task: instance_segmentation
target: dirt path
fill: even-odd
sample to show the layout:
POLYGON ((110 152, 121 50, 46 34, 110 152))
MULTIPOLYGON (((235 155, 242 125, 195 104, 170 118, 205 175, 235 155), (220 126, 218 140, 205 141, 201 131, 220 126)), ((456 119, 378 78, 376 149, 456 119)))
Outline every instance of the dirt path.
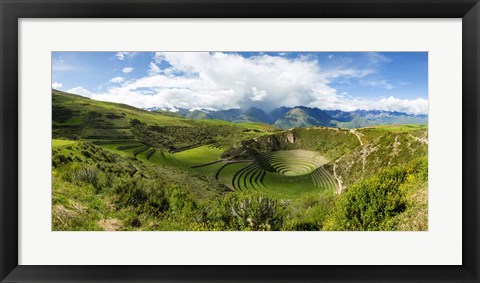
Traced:
POLYGON ((361 134, 356 131, 355 129, 351 129, 350 132, 355 135, 358 139, 360 143, 361 146, 363 146, 363 143, 361 139, 361 134))
POLYGON ((338 188, 337 193, 340 194, 341 194, 343 187, 342 189, 342 184, 341 180, 337 174, 336 172, 337 164, 340 160, 341 158, 337 159, 333 165, 333 175, 336 180, 338 183, 338 188))

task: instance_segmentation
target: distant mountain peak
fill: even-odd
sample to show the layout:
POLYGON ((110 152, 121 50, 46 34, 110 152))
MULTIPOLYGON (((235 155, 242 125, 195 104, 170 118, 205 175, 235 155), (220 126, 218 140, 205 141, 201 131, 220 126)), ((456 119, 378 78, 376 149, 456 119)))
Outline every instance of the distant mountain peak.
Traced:
POLYGON ((212 117, 205 112, 200 110, 192 110, 194 111, 190 111, 185 117, 190 119, 201 120, 212 119, 212 117))
MULTIPOLYGON (((397 111, 375 110, 364 110, 360 109, 352 111, 332 110, 323 110, 316 107, 299 106, 292 107, 281 106, 267 113, 263 110, 257 107, 253 106, 243 109, 212 110, 200 108, 191 110, 173 107, 170 111, 174 111, 181 116, 192 119, 216 119, 239 123, 250 122, 257 122, 274 125, 281 128, 286 128, 313 126, 322 126, 348 128, 353 128, 371 126, 383 124, 426 124, 428 119, 428 115, 419 115, 409 114, 397 111)), ((151 107, 147 110, 153 111, 151 107)))

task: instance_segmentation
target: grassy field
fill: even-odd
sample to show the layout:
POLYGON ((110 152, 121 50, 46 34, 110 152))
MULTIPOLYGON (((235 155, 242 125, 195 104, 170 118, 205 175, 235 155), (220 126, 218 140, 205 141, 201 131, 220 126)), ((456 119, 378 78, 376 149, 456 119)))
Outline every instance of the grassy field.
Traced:
POLYGON ((235 173, 248 166, 253 163, 251 162, 239 162, 237 163, 232 163, 224 164, 226 165, 222 168, 218 169, 222 169, 218 172, 216 177, 219 182, 222 183, 226 184, 233 189, 231 183, 232 183, 232 179, 235 174, 235 173))
POLYGON ((313 171, 322 165, 330 161, 316 152, 304 150, 287 150, 285 151, 279 151, 271 152, 263 154, 268 163, 274 168, 276 172, 287 176, 291 176, 304 175, 309 173, 313 171))
POLYGON ((220 159, 220 156, 224 149, 220 147, 215 147, 211 145, 205 145, 199 147, 175 153, 174 152, 174 157, 189 166, 202 164, 214 161, 220 159))
POLYGON ((52 139, 52 148, 62 147, 63 146, 72 145, 76 143, 75 141, 67 140, 52 139))
MULTIPOLYGON (((265 188, 262 190, 268 193, 274 195, 279 198, 286 199, 294 200, 299 198, 308 193, 317 193, 322 192, 326 190, 333 193, 335 187, 325 185, 321 186, 317 186, 313 181, 311 174, 298 176, 286 176, 281 174, 268 172, 264 179, 265 188)), ((323 176, 320 178, 324 178, 323 176)))
POLYGON ((81 125, 86 117, 93 111, 100 114, 100 122, 107 122, 114 128, 128 128, 130 119, 137 119, 146 123, 167 126, 194 126, 195 122, 190 120, 176 117, 171 117, 135 108, 127 105, 93 100, 59 91, 53 90, 53 103, 58 106, 52 111, 59 113, 55 116, 65 118, 54 120, 54 123, 60 125, 81 125))
POLYGON ((394 132, 399 131, 407 131, 419 129, 428 129, 428 125, 414 124, 405 124, 397 125, 393 124, 395 125, 380 125, 369 127, 370 128, 378 129, 382 129, 394 132))
POLYGON ((264 131, 271 132, 276 132, 281 130, 271 125, 266 124, 262 123, 254 122, 249 122, 247 123, 241 123, 237 124, 240 125, 246 128, 254 130, 264 131))
POLYGON ((226 164, 226 162, 222 161, 211 164, 202 166, 195 167, 194 170, 195 170, 206 176, 214 179, 217 172, 220 168, 226 164))
POLYGON ((252 162, 248 162, 234 163, 226 165, 216 165, 215 168, 220 169, 218 176, 218 180, 234 190, 239 191, 258 191, 267 193, 276 197, 288 199, 297 199, 306 193, 319 192, 326 190, 333 192, 336 188, 336 184, 331 174, 321 166, 329 161, 324 157, 315 152, 303 150, 290 150, 288 151, 279 151, 262 154, 262 158, 258 158, 252 162))
POLYGON ((212 135, 230 144, 238 140, 253 138, 278 130, 272 126, 249 123, 242 125, 219 120, 195 120, 167 114, 160 112, 147 111, 123 104, 93 100, 80 96, 59 91, 52 89, 53 115, 53 138, 61 138, 91 140, 119 140, 140 139, 132 125, 132 120, 145 124, 146 129, 151 126, 155 128, 149 130, 174 130, 167 132, 172 138, 177 133, 176 140, 170 140, 175 144, 181 142, 193 143, 196 139, 200 138, 198 131, 212 135))
POLYGON ((216 178, 219 182, 236 191, 260 191, 279 198, 296 199, 307 193, 336 190, 336 184, 331 173, 320 167, 328 162, 326 158, 316 152, 304 150, 292 150, 269 152, 262 155, 261 161, 236 163, 228 164, 228 161, 221 161, 220 156, 225 148, 219 146, 207 145, 197 147, 172 154, 163 152, 134 141, 129 143, 101 144, 102 147, 126 157, 135 155, 138 159, 157 164, 178 167, 192 167, 201 174, 212 178, 216 178), (268 168, 273 168, 273 172, 268 172, 268 168))

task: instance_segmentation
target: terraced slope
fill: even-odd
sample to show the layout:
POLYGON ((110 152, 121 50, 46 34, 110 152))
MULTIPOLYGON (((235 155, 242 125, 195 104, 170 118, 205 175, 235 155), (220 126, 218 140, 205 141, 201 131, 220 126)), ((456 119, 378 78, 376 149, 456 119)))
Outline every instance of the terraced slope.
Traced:
POLYGON ((163 152, 162 150, 150 147, 141 143, 137 141, 129 141, 131 142, 115 143, 106 143, 100 142, 96 144, 100 146, 122 156, 129 157, 135 157, 138 159, 161 165, 169 165, 175 167, 183 166, 181 165, 183 164, 174 158, 173 154, 167 152, 163 152))
POLYGON ((313 171, 322 165, 328 162, 326 158, 317 153, 313 151, 301 150, 287 150, 285 151, 281 151, 269 152, 262 155, 274 169, 277 173, 289 176, 293 176, 304 175, 309 173, 313 171))
POLYGON ((319 188, 327 188, 332 190, 336 190, 337 186, 337 185, 336 181, 333 175, 327 170, 323 167, 319 167, 321 168, 318 168, 311 174, 312 180, 315 186, 319 188))
POLYGON ((206 165, 212 162, 219 161, 219 157, 223 150, 221 146, 209 145, 205 145, 174 153, 174 157, 189 166, 200 166, 204 164, 206 165))
POLYGON ((236 190, 257 190, 266 187, 263 183, 263 179, 266 173, 266 172, 258 163, 252 162, 251 164, 243 168, 235 173, 232 179, 231 186, 236 190))
POLYGON ((330 161, 318 153, 313 151, 301 150, 287 150, 283 151, 268 152, 258 155, 251 161, 233 161, 219 167, 215 175, 216 179, 224 183, 232 189, 237 191, 254 190, 267 192, 287 198, 295 198, 306 192, 329 190, 333 191, 336 190, 336 182, 333 176, 323 165, 330 161))

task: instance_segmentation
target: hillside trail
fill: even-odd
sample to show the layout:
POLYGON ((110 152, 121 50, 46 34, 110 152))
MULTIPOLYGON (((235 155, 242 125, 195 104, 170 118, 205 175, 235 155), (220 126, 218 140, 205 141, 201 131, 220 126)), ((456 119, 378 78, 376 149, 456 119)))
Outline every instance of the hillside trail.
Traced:
POLYGON ((336 180, 338 184, 337 194, 341 194, 343 187, 342 189, 342 184, 341 180, 337 174, 336 173, 337 163, 338 161, 334 163, 333 168, 333 175, 336 180))
POLYGON ((335 161, 333 165, 333 175, 336 180, 338 184, 337 194, 341 194, 343 187, 342 188, 342 183, 341 179, 339 175, 337 175, 336 171, 338 164, 338 162, 343 158, 341 157, 335 161))
MULTIPOLYGON (((342 157, 341 157, 335 161, 333 165, 333 175, 336 180, 338 184, 338 194, 342 194, 341 193, 343 189, 341 178, 342 177, 338 175, 336 171, 337 171, 338 162, 340 161, 342 157)), ((364 144, 361 138, 361 133, 357 132, 356 129, 352 129, 351 128, 350 133, 354 134, 357 138, 359 140, 360 146, 363 146, 364 144)), ((365 156, 364 158, 366 158, 365 156)), ((365 164, 365 161, 364 162, 365 164)))
POLYGON ((358 139, 360 143, 361 146, 363 146, 363 143, 361 139, 361 134, 356 131, 355 129, 351 129, 350 132, 355 135, 358 139))

